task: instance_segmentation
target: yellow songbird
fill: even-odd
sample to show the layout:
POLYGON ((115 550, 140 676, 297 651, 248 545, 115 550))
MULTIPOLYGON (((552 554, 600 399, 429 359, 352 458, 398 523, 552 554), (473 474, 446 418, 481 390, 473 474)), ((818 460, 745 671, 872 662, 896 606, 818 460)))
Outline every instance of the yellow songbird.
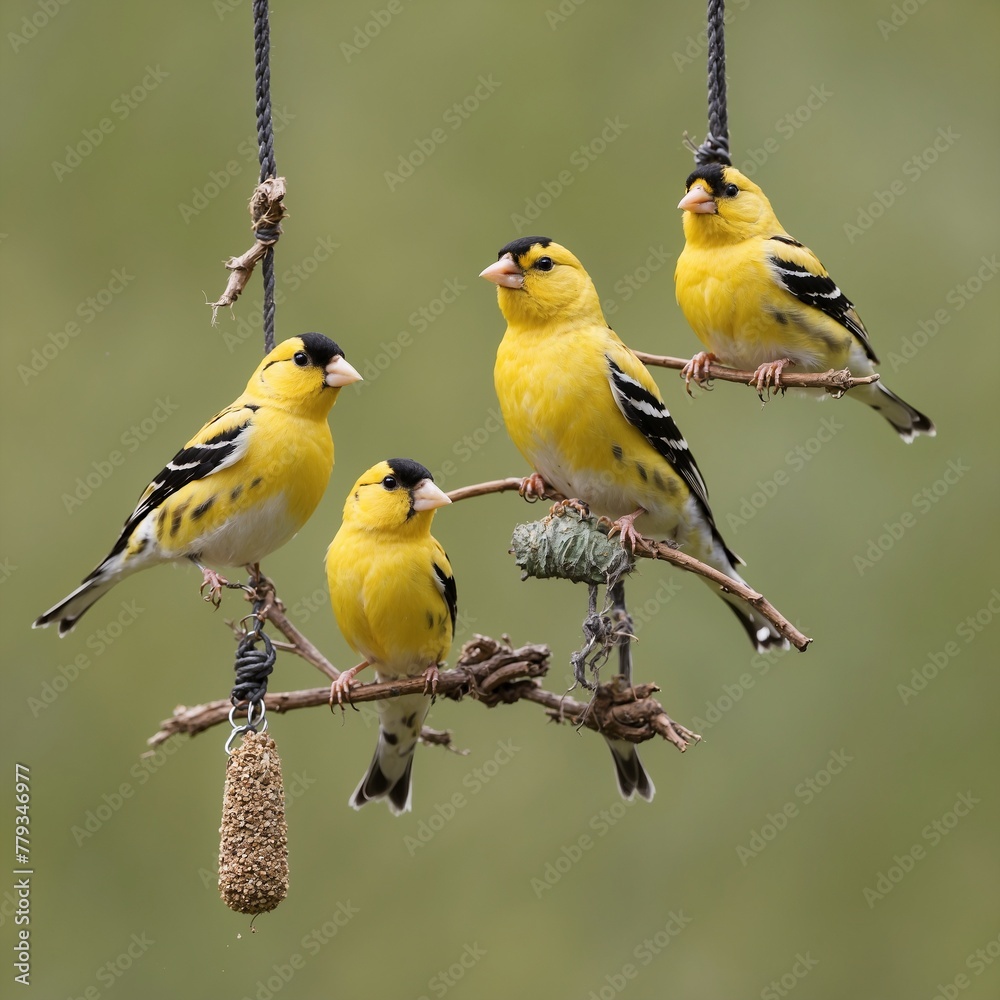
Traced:
POLYGON ((240 398, 207 422, 168 463, 146 488, 108 556, 92 571, 78 588, 32 623, 37 629, 58 622, 60 636, 67 634, 94 603, 124 577, 155 564, 188 559, 199 566, 215 600, 225 581, 212 566, 248 566, 254 573, 260 560, 289 541, 309 519, 324 494, 333 466, 334 447, 327 418, 341 387, 361 379, 336 343, 319 333, 308 333, 279 344, 261 361, 240 398))
MULTIPOLYGON (((871 375, 878 361, 867 332, 852 302, 840 290, 814 253, 783 230, 761 188, 734 167, 712 164, 698 168, 687 178, 685 195, 677 207, 683 210, 685 245, 675 268, 676 299, 694 331, 708 350, 695 356, 684 370, 686 380, 704 381, 707 366, 713 359, 733 367, 755 371, 758 391, 780 386, 782 370, 816 372, 847 368, 856 376, 871 375)), ((933 436, 936 432, 932 421, 878 381, 851 389, 848 394, 877 410, 908 444, 918 434, 933 436)))
MULTIPOLYGON (((497 354, 493 379, 509 435, 535 473, 525 481, 525 493, 540 495, 547 483, 567 497, 584 501, 595 514, 611 519, 625 544, 635 540, 637 522, 642 534, 675 542, 682 550, 742 583, 734 565, 741 560, 724 543, 712 516, 705 482, 687 443, 667 409, 649 371, 607 325, 594 284, 579 260, 566 248, 546 237, 528 236, 501 247, 497 260, 480 275, 498 285, 498 303, 508 325, 497 354)), ((788 644, 767 620, 728 591, 712 585, 737 617, 757 651, 788 644)), ((652 788, 631 744, 611 745, 622 794, 652 796, 652 788)), ((627 646, 621 647, 622 673, 628 674, 627 646)), ((614 592, 618 612, 624 614, 623 596, 614 592)))
MULTIPOLYGON (((345 503, 342 525, 328 549, 326 564, 332 607, 341 632, 352 648, 365 658, 362 664, 341 673, 330 693, 339 700, 348 695, 353 677, 366 666, 374 666, 378 681, 424 676, 427 690, 434 691, 439 665, 447 656, 453 640, 457 610, 456 583, 445 551, 430 532, 435 509, 452 502, 433 482, 432 473, 414 460, 394 458, 377 464, 358 479, 345 503)), ((413 754, 431 702, 430 694, 416 694, 377 701, 381 730, 370 767, 349 801, 357 810, 370 801, 385 798, 393 814, 411 809, 411 774, 413 754)))

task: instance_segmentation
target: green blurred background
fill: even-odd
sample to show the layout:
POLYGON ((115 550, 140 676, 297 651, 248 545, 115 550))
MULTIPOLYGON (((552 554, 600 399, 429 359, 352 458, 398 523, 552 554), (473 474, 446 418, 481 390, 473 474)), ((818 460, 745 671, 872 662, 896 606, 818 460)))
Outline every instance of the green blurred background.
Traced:
MULTIPOLYGON (((233 645, 222 620, 242 611, 232 595, 218 614, 198 601, 196 570, 163 568, 126 581, 66 640, 27 627, 101 558, 149 477, 210 414, 236 397, 260 357, 259 279, 214 329, 205 303, 224 287, 223 258, 250 246, 246 204, 256 176, 250 3, 226 0, 109 6, 18 0, 6 6, 3 284, 8 361, 3 374, 2 604, 7 665, 3 800, 12 811, 14 761, 32 768, 32 984, 43 997, 514 996, 882 997, 996 996, 1000 985, 996 672, 1000 586, 993 559, 998 492, 995 430, 998 229, 996 3, 732 4, 728 40, 733 159, 752 166, 786 227, 818 252, 864 315, 890 386, 937 421, 939 437, 906 446, 873 414, 852 403, 784 397, 762 408, 751 391, 723 384, 689 402, 674 372, 655 373, 702 466, 725 537, 747 560, 746 578, 816 640, 805 656, 753 657, 738 626, 702 585, 663 565, 644 564, 629 591, 639 626, 636 678, 658 681, 666 709, 707 738, 683 757, 664 743, 642 750, 659 792, 652 805, 620 806, 603 742, 547 723, 536 708, 437 704, 429 722, 452 729, 469 756, 419 748, 412 815, 346 807, 376 738, 365 714, 307 711, 273 719, 289 789, 291 895, 255 927, 223 907, 213 886, 226 737, 221 728, 142 762, 145 741, 174 707, 228 695, 233 645)), ((690 356, 698 346, 674 302, 672 270, 683 239, 676 205, 692 163, 680 134, 705 132, 703 4, 434 4, 365 2, 275 5, 272 18, 277 164, 289 182, 289 218, 277 254, 279 339, 314 328, 335 337, 369 380, 343 392, 331 418, 338 459, 324 504, 297 538, 265 563, 298 624, 342 667, 354 662, 328 610, 322 559, 350 483, 377 458, 410 455, 437 471, 445 488, 528 471, 496 420, 491 363, 503 329, 493 288, 475 277, 510 238, 538 231, 563 241, 585 261, 620 335, 636 349, 690 356), (430 142, 434 151, 400 183, 400 162, 430 142)), ((520 580, 506 549, 513 524, 539 512, 510 495, 466 502, 440 513, 435 526, 455 565, 467 639, 475 631, 552 644, 551 689, 563 690, 586 601, 582 587, 520 580)), ((283 655, 271 690, 313 687, 319 675, 283 655)), ((9 878, 1 893, 6 977, 14 938, 9 878)))

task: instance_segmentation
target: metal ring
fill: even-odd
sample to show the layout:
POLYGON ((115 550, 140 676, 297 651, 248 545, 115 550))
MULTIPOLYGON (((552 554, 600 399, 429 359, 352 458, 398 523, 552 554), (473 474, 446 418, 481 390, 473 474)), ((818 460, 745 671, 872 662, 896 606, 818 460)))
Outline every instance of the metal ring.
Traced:
POLYGON ((266 731, 266 705, 263 699, 258 702, 249 702, 247 706, 247 727, 256 731, 258 726, 265 722, 265 729, 261 731, 266 731), (254 705, 259 705, 260 713, 257 719, 253 719, 254 705))
POLYGON ((234 727, 225 745, 225 752, 231 756, 234 751, 232 747, 233 741, 237 735, 243 734, 250 730, 246 727, 234 727))
POLYGON ((256 612, 252 612, 242 618, 239 623, 244 632, 244 639, 252 636, 258 641, 262 635, 262 627, 264 623, 262 619, 258 616, 256 612), (255 626, 253 630, 248 630, 245 623, 251 619, 255 620, 255 626))

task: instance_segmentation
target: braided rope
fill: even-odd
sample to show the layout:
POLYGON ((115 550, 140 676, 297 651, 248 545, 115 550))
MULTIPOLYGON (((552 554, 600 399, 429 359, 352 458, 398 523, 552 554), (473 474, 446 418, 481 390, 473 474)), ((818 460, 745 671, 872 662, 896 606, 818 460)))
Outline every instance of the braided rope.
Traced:
POLYGON ((262 702, 267 691, 267 679, 272 672, 276 661, 276 654, 269 636, 262 630, 259 619, 255 629, 243 637, 238 645, 234 662, 235 681, 231 694, 231 702, 235 707, 244 702, 254 705, 262 702), (257 642, 263 642, 263 649, 256 649, 257 642))
POLYGON ((707 18, 708 62, 708 135, 695 152, 695 162, 699 167, 712 162, 730 165, 729 138, 725 69, 725 49, 724 28, 725 6, 724 0, 708 0, 707 18))
MULTIPOLYGON (((274 146, 270 89, 270 41, 268 0, 254 0, 253 7, 254 29, 256 111, 261 183, 277 175, 274 146)), ((262 308, 262 321, 264 333, 265 353, 269 353, 275 346, 275 283, 274 246, 267 250, 262 259, 262 270, 264 286, 264 296, 262 308)))

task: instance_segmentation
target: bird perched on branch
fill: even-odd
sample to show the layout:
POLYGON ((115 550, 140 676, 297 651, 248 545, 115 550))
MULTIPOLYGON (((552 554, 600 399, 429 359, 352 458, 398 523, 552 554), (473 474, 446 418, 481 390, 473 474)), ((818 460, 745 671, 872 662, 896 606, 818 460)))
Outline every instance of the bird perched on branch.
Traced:
MULTIPOLYGON (((625 544, 635 544, 637 520, 644 535, 675 541, 682 550, 740 582, 735 566, 739 559, 722 540, 710 509, 706 485, 688 445, 665 406, 650 372, 607 325, 593 281, 573 253, 546 237, 530 236, 508 243, 481 276, 498 285, 498 303, 508 325, 497 354, 494 376, 501 409, 510 437, 535 472, 524 483, 525 495, 543 495, 546 483, 567 497, 585 502, 595 514, 611 519, 625 544)), ((787 644, 769 622, 730 593, 718 589, 758 651, 787 644)), ((640 766, 631 760, 634 747, 612 748, 623 796, 651 785, 640 766)), ((615 594, 616 608, 627 627, 623 596, 615 594)), ((626 649, 620 649, 623 673, 627 671, 626 649)))
MULTIPOLYGON (((675 268, 676 298, 690 325, 708 350, 695 355, 684 369, 685 380, 703 381, 713 359, 733 367, 755 371, 755 385, 759 393, 770 387, 781 388, 781 372, 786 368, 807 372, 848 368, 855 377, 871 375, 878 361, 866 330, 853 304, 839 289, 815 255, 784 230, 762 190, 735 168, 715 163, 697 168, 686 180, 686 193, 680 202, 686 243, 675 268)), ((878 381, 851 389, 849 395, 876 409, 908 444, 917 434, 935 435, 934 423, 878 381)))
MULTIPOLYGON (((447 656, 453 642, 457 610, 457 586, 445 551, 430 532, 435 509, 452 502, 434 483, 430 472, 414 460, 394 458, 377 464, 358 479, 345 503, 342 525, 328 549, 326 564, 332 607, 340 629, 350 646, 366 659, 361 664, 343 672, 331 686, 331 700, 348 698, 353 677, 368 665, 374 666, 378 681, 424 676, 427 690, 432 694, 437 682, 438 665, 447 656)), ((411 775, 413 755, 431 700, 430 694, 417 694, 377 701, 380 723, 378 743, 368 770, 348 802, 356 809, 383 797, 395 815, 411 810, 411 775)))
MULTIPOLYGON (((594 284, 581 263, 570 251, 546 237, 524 237, 501 248, 498 261, 480 275, 498 285, 498 303, 508 325, 497 354, 494 377, 503 417, 512 440, 540 478, 568 497, 584 501, 596 515, 610 518, 626 544, 635 541, 637 519, 645 535, 675 541, 681 549, 736 580, 741 580, 733 565, 740 561, 723 542, 709 507, 707 488, 690 448, 665 406, 655 381, 641 362, 607 325, 594 284)), ((773 626, 732 594, 719 591, 759 651, 784 642, 773 626)), ((540 492, 529 478, 525 490, 540 492)))
POLYGON ((58 622, 60 637, 71 631, 81 616, 102 596, 124 577, 155 564, 188 559, 200 567, 214 603, 227 581, 211 566, 246 566, 255 577, 260 560, 289 541, 309 519, 322 497, 332 471, 334 448, 327 418, 341 387, 362 379, 336 343, 319 333, 307 333, 278 344, 257 367, 243 394, 196 433, 146 488, 108 556, 86 578, 79 588, 32 623, 36 629, 58 622))

